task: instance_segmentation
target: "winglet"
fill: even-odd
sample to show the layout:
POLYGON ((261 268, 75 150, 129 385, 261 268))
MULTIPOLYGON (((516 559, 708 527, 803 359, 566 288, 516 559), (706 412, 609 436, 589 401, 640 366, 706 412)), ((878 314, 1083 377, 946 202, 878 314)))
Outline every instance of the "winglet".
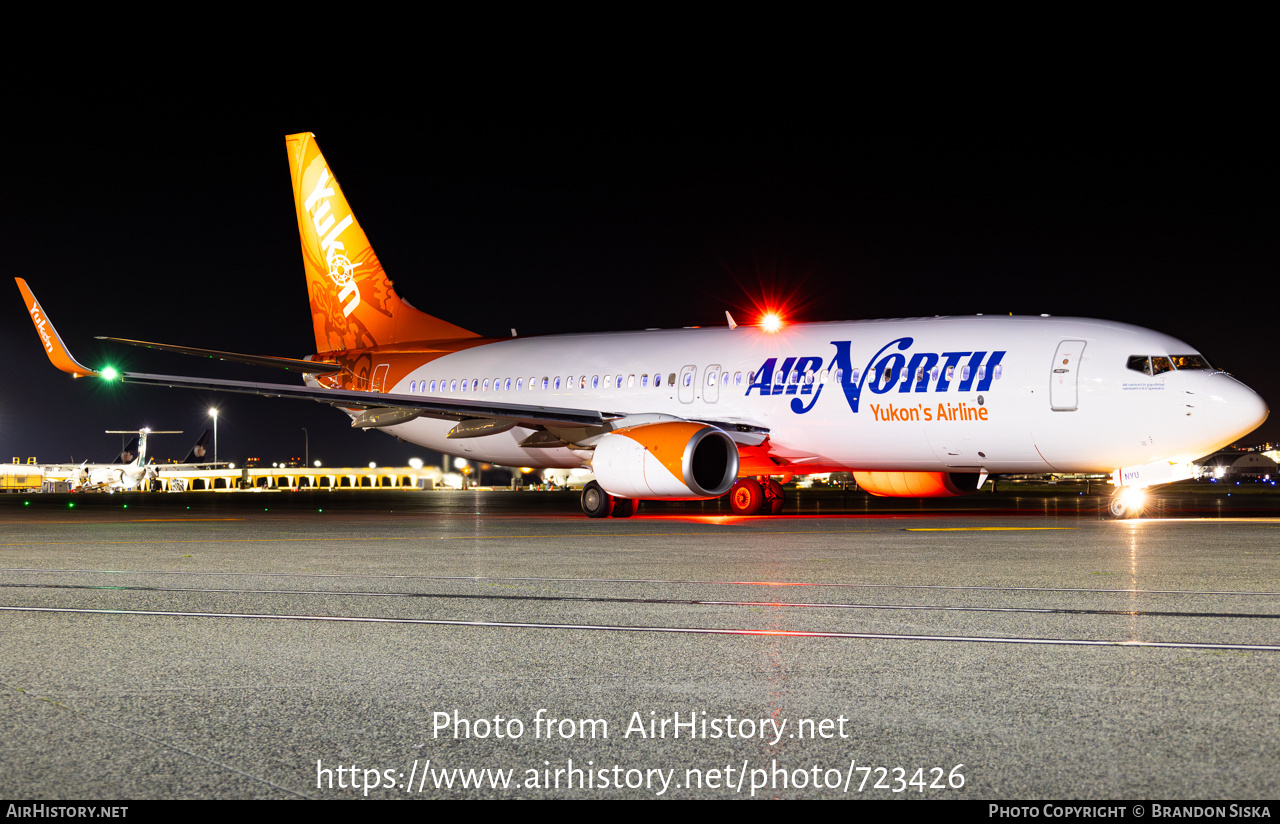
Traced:
POLYGON ((23 279, 15 278, 33 322, 48 356, 55 367, 76 377, 89 376, 97 376, 100 374, 84 366, 74 359, 56 331, 48 317, 23 279))

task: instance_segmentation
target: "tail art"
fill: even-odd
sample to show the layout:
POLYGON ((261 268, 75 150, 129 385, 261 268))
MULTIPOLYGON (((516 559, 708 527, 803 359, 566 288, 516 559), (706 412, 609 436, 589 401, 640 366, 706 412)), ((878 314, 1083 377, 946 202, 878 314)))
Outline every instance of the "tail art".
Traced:
POLYGON ((135 435, 122 449, 115 459, 109 462, 111 464, 131 464, 138 459, 140 453, 139 444, 139 436, 135 435))
POLYGON ((202 434, 181 463, 186 464, 196 464, 209 462, 209 455, 210 451, 208 445, 210 438, 211 430, 205 429, 202 434))
POLYGON ((287 136, 286 140, 316 344, 318 353, 383 346, 397 343, 479 337, 474 333, 412 308, 397 295, 356 219, 310 132, 287 136))

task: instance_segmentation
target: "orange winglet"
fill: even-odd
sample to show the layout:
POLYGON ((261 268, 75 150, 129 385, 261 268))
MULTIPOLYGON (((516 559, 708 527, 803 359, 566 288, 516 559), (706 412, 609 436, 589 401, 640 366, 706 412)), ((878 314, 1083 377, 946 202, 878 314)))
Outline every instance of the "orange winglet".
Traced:
POLYGON ((23 278, 15 278, 33 322, 48 356, 55 367, 76 377, 89 376, 99 376, 99 373, 84 366, 74 359, 56 331, 56 330, 23 278))

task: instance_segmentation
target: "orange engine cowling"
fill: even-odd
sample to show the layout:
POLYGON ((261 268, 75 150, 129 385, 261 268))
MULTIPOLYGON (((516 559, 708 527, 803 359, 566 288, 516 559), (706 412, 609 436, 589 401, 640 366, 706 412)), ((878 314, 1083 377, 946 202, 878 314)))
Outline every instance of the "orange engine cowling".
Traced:
POLYGON ((693 499, 718 497, 726 493, 737 479, 739 459, 736 443, 722 430, 705 424, 682 421, 668 421, 624 428, 605 434, 596 444, 592 465, 597 482, 610 494, 626 498, 665 499, 693 499))
POLYGON ((979 474, 975 473, 913 472, 853 472, 854 477, 860 487, 871 494, 886 497, 912 497, 917 498, 962 496, 977 491, 979 474))

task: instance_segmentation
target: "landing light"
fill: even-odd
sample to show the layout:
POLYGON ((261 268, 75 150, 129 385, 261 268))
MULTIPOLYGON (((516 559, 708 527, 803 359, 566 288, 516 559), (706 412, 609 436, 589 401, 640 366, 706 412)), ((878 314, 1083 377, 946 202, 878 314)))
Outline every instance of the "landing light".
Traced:
POLYGON ((1142 488, 1134 487, 1126 487, 1121 492, 1121 499, 1124 504, 1128 514, 1141 512, 1144 506, 1146 494, 1142 488))

